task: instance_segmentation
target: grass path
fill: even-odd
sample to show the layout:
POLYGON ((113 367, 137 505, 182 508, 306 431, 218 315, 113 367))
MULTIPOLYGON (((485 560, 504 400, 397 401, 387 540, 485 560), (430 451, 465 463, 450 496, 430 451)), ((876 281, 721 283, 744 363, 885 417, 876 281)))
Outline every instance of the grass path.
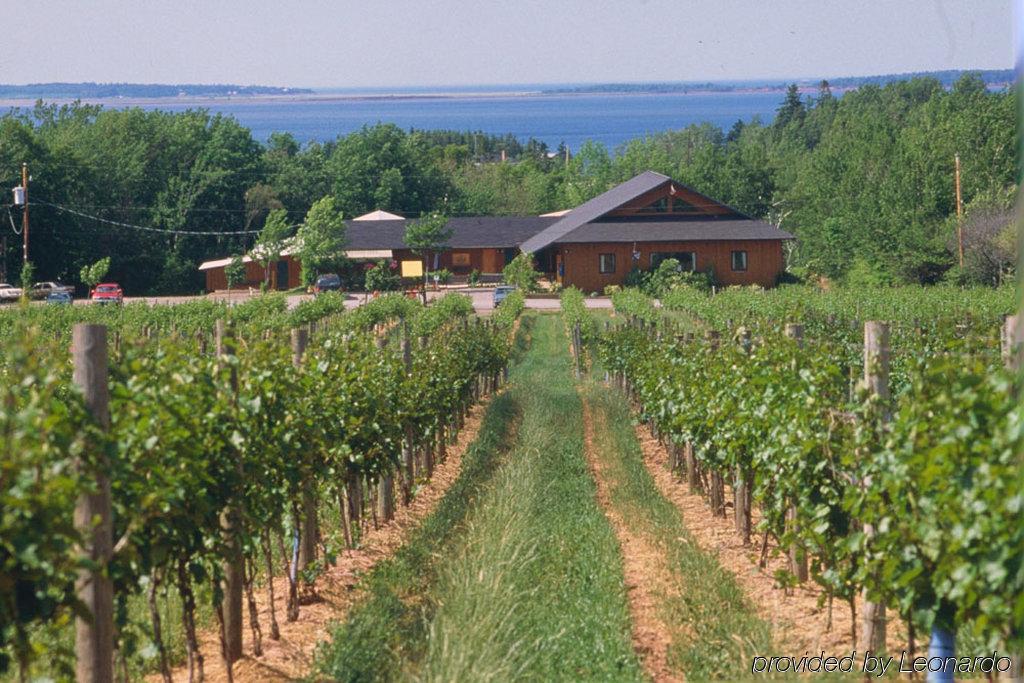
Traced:
POLYGON ((463 474, 411 542, 371 574, 365 586, 365 597, 320 653, 320 672, 335 680, 587 680, 620 681, 643 680, 644 674, 631 643, 630 620, 617 540, 596 499, 596 488, 584 458, 582 404, 574 384, 560 317, 531 314, 523 322, 532 328, 532 344, 513 372, 510 389, 492 403, 477 442, 465 456, 463 474))
POLYGON ((634 622, 634 644, 643 657, 645 668, 654 680, 739 678, 748 673, 752 656, 772 652, 770 627, 760 618, 731 573, 721 567, 715 558, 701 550, 685 526, 678 509, 661 495, 644 463, 625 398, 619 392, 589 381, 580 387, 586 405, 588 454, 598 483, 600 500, 618 536, 624 558, 626 577, 630 584, 630 604, 634 622))

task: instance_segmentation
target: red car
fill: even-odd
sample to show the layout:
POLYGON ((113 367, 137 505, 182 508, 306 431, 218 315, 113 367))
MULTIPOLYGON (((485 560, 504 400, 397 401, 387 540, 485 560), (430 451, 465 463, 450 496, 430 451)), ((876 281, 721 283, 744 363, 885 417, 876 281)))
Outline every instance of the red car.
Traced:
POLYGON ((110 303, 123 304, 123 289, 116 283, 103 283, 96 286, 90 293, 90 299, 95 303, 110 303))

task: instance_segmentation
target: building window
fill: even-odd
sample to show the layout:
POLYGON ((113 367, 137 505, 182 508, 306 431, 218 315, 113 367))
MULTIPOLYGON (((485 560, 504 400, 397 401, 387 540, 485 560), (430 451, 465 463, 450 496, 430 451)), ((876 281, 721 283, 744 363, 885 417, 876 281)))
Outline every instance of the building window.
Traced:
POLYGON ((747 251, 732 251, 732 271, 746 271, 748 262, 747 259, 747 251))
POLYGON ((470 254, 465 252, 452 252, 452 262, 453 266, 469 266, 471 262, 470 259, 470 254))
POLYGON ((652 270, 657 268, 661 262, 667 259, 674 259, 678 261, 680 265, 680 270, 686 272, 696 272, 696 256, 695 252, 652 252, 650 256, 650 266, 652 270))
POLYGON ((599 272, 602 274, 611 274, 615 272, 615 254, 613 253, 599 254, 599 272))

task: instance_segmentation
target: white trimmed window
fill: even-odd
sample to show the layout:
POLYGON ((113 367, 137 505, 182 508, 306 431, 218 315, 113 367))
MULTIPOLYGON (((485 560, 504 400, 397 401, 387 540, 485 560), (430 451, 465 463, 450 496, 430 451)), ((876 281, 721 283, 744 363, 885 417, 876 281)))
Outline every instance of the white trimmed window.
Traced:
POLYGON ((604 253, 599 255, 599 272, 602 274, 611 274, 615 272, 615 253, 604 253))
POLYGON ((747 251, 731 251, 732 259, 732 271, 739 272, 746 271, 748 266, 747 251))

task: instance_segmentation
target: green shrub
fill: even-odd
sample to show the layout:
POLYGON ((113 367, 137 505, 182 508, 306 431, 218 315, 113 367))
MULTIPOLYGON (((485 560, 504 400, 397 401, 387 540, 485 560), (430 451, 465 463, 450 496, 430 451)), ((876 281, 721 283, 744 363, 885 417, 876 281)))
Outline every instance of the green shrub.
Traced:
POLYGON ((365 276, 365 287, 367 291, 378 291, 382 292, 398 290, 401 286, 401 277, 399 273, 397 263, 392 261, 379 260, 375 265, 367 270, 365 276))
POLYGON ((521 253, 505 266, 502 272, 504 283, 518 287, 525 292, 532 292, 537 290, 540 275, 535 269, 532 255, 521 253))

